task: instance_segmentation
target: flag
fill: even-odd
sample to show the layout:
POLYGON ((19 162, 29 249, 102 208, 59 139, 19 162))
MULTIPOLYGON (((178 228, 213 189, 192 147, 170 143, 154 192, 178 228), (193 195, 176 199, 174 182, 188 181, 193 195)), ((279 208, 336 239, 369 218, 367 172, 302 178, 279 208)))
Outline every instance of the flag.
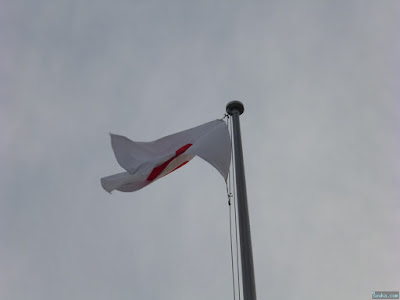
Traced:
POLYGON ((122 168, 126 170, 125 172, 101 178, 101 183, 104 189, 109 192, 116 190, 124 192, 129 192, 136 191, 144 187, 181 167, 187 163, 197 155, 215 167, 226 181, 229 172, 231 153, 231 142, 228 129, 226 123, 221 120, 215 120, 196 127, 167 136, 151 142, 135 142, 123 136, 111 134, 111 144, 117 161, 122 168))

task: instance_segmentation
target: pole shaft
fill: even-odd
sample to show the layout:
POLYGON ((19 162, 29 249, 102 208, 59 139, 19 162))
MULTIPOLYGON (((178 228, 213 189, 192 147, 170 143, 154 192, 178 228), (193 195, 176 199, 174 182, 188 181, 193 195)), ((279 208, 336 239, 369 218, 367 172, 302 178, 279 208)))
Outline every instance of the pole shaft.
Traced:
POLYGON ((254 270, 251 237, 249 217, 244 165, 239 115, 244 111, 243 105, 238 101, 232 101, 227 106, 227 111, 232 117, 233 126, 234 144, 235 169, 236 171, 236 185, 238 209, 241 257, 243 294, 245 300, 256 300, 256 294, 254 270))

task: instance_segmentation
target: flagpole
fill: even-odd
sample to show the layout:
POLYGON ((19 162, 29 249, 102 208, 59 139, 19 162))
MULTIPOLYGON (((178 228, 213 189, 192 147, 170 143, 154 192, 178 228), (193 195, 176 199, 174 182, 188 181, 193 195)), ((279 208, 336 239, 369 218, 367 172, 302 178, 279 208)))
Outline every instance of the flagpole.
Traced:
POLYGON ((239 116, 244 112, 244 105, 239 101, 230 101, 226 107, 226 112, 232 116, 234 141, 235 170, 236 172, 236 185, 238 209, 241 257, 243 294, 245 300, 256 300, 256 295, 254 269, 253 260, 250 227, 246 187, 244 166, 239 116))

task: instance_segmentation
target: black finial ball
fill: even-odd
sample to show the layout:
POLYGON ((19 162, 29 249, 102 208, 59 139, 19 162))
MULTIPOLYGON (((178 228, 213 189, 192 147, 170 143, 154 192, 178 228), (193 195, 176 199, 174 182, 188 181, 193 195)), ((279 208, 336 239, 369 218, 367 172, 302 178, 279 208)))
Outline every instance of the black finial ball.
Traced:
POLYGON ((240 116, 244 111, 244 107, 242 102, 235 100, 230 102, 229 102, 226 107, 226 111, 229 115, 233 115, 234 111, 238 111, 240 116))

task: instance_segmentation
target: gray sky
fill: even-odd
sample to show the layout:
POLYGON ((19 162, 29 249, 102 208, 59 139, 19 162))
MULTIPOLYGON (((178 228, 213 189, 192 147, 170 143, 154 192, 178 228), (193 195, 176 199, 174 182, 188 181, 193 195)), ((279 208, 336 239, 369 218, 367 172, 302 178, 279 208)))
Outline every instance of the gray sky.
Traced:
POLYGON ((139 140, 151 140, 222 117, 229 100, 240 99, 246 107, 241 118, 258 299, 370 299, 372 290, 400 290, 399 122, 400 39, 399 32, 400 1, 303 1, 290 4, 279 1, 252 2, 220 1, 20 1, 4 0, 0 12, 0 162, 0 299, 164 299, 232 299, 227 201, 224 183, 217 171, 200 159, 195 159, 182 169, 135 193, 106 193, 100 186, 99 178, 121 171, 111 151, 108 131, 139 140))

